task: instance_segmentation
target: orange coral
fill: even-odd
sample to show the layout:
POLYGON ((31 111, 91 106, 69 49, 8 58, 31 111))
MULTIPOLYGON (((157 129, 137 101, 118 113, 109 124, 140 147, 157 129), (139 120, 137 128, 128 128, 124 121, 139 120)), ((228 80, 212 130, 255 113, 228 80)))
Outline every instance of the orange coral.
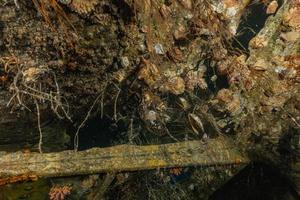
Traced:
POLYGON ((54 186, 56 187, 52 187, 49 193, 49 196, 50 200, 63 200, 65 199, 67 195, 71 194, 71 189, 73 189, 69 186, 54 186))
POLYGON ((183 168, 171 168, 170 171, 170 173, 177 176, 181 174, 183 172, 183 168))

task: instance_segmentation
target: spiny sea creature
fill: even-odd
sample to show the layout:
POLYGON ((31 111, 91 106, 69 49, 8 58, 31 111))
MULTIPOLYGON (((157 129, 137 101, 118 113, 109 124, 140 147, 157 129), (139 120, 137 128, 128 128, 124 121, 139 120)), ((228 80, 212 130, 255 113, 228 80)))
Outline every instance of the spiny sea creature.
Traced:
POLYGON ((80 14, 87 14, 94 10, 95 6, 99 3, 99 0, 57 0, 61 3, 69 6, 71 9, 80 14))

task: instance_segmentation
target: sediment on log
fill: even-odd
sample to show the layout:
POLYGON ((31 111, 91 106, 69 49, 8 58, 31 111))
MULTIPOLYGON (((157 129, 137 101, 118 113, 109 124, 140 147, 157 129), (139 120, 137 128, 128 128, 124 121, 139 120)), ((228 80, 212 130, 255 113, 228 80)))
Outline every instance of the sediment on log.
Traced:
POLYGON ((2 152, 0 156, 0 166, 1 164, 0 175, 1 178, 7 178, 17 176, 21 176, 25 174, 40 177, 52 177, 87 174, 106 172, 114 172, 144 170, 170 167, 201 166, 230 165, 239 165, 243 166, 250 161, 238 151, 229 140, 221 137, 207 141, 190 141, 158 145, 139 146, 131 145, 122 145, 106 148, 95 148, 84 151, 77 152, 71 151, 66 151, 55 153, 24 153, 20 152, 12 153, 8 153, 2 152))

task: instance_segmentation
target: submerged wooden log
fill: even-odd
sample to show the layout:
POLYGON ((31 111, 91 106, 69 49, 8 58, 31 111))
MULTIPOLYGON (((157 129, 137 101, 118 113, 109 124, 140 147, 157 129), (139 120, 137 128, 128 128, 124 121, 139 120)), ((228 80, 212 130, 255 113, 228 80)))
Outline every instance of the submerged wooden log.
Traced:
POLYGON ((29 177, 51 177, 77 175, 107 172, 111 172, 130 171, 163 168, 178 166, 203 166, 226 165, 239 165, 243 166, 249 162, 247 158, 242 155, 234 146, 231 141, 220 136, 219 138, 210 140, 206 142, 200 141, 190 141, 175 143, 159 145, 138 146, 132 145, 122 145, 106 148, 95 148, 84 151, 77 152, 71 151, 65 151, 57 153, 24 153, 20 152, 12 153, 7 153, 3 152, 0 156, 0 177, 6 179, 14 177, 27 175, 29 177))

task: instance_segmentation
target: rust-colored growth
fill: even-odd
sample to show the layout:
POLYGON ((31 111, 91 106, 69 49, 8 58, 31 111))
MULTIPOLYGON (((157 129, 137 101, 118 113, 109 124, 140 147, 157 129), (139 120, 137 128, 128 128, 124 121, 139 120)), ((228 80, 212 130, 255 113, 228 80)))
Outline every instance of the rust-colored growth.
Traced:
POLYGON ((31 174, 21 174, 23 175, 13 176, 2 178, 0 180, 0 186, 1 186, 13 183, 25 181, 37 181, 38 179, 39 178, 35 175, 31 174))

